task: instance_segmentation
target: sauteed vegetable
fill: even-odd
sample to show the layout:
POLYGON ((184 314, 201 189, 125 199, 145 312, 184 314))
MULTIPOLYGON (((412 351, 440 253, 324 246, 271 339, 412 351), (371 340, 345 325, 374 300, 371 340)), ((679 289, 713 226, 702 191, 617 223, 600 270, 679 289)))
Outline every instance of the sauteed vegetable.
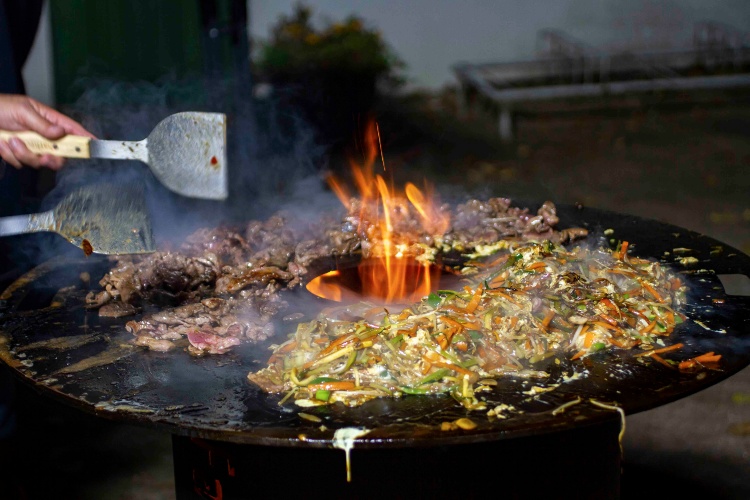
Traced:
POLYGON ((341 402, 353 407, 376 397, 399 397, 403 395, 448 393, 468 409, 483 409, 485 405, 475 394, 495 384, 496 377, 508 376, 548 378, 544 368, 555 357, 582 358, 605 349, 652 349, 663 344, 675 327, 687 319, 679 310, 685 302, 686 287, 678 276, 657 263, 628 255, 626 241, 613 250, 578 247, 570 250, 551 242, 521 243, 502 241, 490 249, 492 256, 470 261, 461 271, 465 285, 461 290, 441 290, 399 311, 367 302, 325 310, 313 321, 301 324, 285 343, 275 345, 267 367, 249 375, 249 379, 270 393, 285 393, 282 403, 292 398, 301 407, 341 402))

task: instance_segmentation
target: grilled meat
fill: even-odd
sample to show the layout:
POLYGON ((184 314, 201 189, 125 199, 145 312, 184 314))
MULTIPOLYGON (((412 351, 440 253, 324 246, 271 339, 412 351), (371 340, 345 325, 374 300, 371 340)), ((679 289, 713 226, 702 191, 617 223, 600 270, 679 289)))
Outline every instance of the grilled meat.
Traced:
MULTIPOLYGON (((157 350, 171 349, 169 342, 187 337, 192 354, 223 353, 242 341, 258 342, 273 335, 273 319, 288 307, 279 291, 300 286, 316 261, 334 256, 368 256, 382 249, 382 241, 376 215, 368 213, 378 208, 363 205, 359 199, 353 199, 347 213, 342 219, 327 215, 312 224, 281 213, 262 221, 251 221, 244 227, 223 227, 198 230, 186 239, 178 251, 159 252, 142 259, 121 258, 113 269, 100 281, 102 291, 86 296, 87 308, 100 308, 100 315, 119 317, 136 311, 135 306, 146 303, 169 307, 136 321, 129 321, 125 328, 136 336, 136 343, 157 350), (159 342, 148 341, 145 335, 159 342)), ((438 215, 451 221, 451 226, 433 235, 426 229, 415 210, 406 204, 394 208, 391 221, 395 235, 411 245, 408 250, 419 256, 428 246, 440 251, 470 251, 479 245, 493 244, 503 239, 568 241, 586 236, 587 230, 579 228, 558 231, 554 229, 559 220, 553 203, 545 202, 535 214, 524 208, 513 207, 509 198, 493 198, 484 201, 471 200, 456 207, 452 214, 448 205, 440 206, 438 215)))

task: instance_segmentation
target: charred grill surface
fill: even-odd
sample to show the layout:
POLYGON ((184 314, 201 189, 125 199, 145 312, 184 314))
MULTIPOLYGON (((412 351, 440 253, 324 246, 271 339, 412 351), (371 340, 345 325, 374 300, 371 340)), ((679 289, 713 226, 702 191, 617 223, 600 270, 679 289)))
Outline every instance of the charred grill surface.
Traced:
MULTIPOLYGON (((25 381, 66 402, 108 418, 159 426, 175 434, 247 443, 321 447, 331 446, 335 429, 354 425, 374 430, 358 441, 358 447, 394 447, 478 442, 550 432, 593 424, 611 419, 611 410, 594 404, 591 400, 624 408, 629 413, 648 409, 699 391, 746 367, 750 359, 750 299, 726 294, 717 276, 724 274, 750 274, 750 257, 715 240, 669 224, 597 210, 558 206, 557 213, 543 215, 532 227, 541 228, 559 218, 566 228, 588 228, 592 244, 607 229, 607 239, 630 240, 635 255, 658 259, 681 273, 690 288, 686 313, 690 320, 678 326, 669 341, 684 343, 684 357, 714 350, 723 355, 720 369, 682 373, 626 350, 592 355, 581 361, 541 367, 552 375, 543 383, 507 377, 485 396, 489 408, 508 406, 494 416, 468 412, 449 397, 409 397, 371 401, 355 409, 338 405, 302 410, 292 405, 278 406, 279 397, 268 396, 245 377, 265 365, 274 333, 289 333, 301 319, 303 298, 298 288, 276 293, 280 283, 291 283, 297 276, 291 262, 306 268, 308 256, 332 252, 332 245, 352 245, 352 239, 296 242, 281 231, 274 241, 274 228, 261 224, 240 233, 207 232, 180 250, 181 258, 189 259, 189 272, 159 274, 174 285, 169 299, 179 303, 171 309, 153 306, 146 299, 144 283, 156 275, 141 264, 135 272, 122 260, 117 265, 119 283, 110 273, 109 303, 123 302, 139 309, 135 316, 120 316, 116 311, 105 314, 87 307, 88 284, 81 275, 104 276, 113 264, 97 257, 75 262, 50 261, 15 283, 0 298, 0 355, 25 381), (256 262, 278 276, 225 297, 212 291, 221 278, 244 278, 235 265, 256 249, 269 249, 270 240, 280 243, 256 262), (440 431, 441 424, 469 416, 477 428, 440 431), (185 352, 198 343, 200 353, 225 352, 196 358, 185 352), (237 306, 239 300, 253 302, 252 312, 237 306), (147 352, 139 344, 153 344, 147 352), (122 301, 123 290, 132 298, 122 301)), ((471 226, 478 209, 466 214, 466 227, 478 233, 466 237, 468 242, 489 229, 471 226)), ((158 263, 175 255, 166 253, 151 257, 158 263)))

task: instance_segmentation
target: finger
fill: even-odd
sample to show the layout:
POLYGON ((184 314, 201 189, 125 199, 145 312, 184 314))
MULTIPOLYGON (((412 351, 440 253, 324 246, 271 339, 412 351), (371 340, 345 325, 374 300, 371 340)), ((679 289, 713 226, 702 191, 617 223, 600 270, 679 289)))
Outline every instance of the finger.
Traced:
POLYGON ((17 120, 22 127, 35 132, 49 139, 57 139, 65 135, 65 131, 63 127, 47 119, 37 106, 42 106, 32 99, 28 99, 27 103, 18 110, 17 120))
POLYGON ((7 142, 14 156, 20 163, 36 168, 40 167, 40 157, 36 154, 30 151, 20 139, 13 137, 7 142))
POLYGON ((40 156, 39 161, 40 165, 51 169, 52 170, 59 170, 63 167, 65 162, 64 158, 47 154, 40 156))
POLYGON ((22 165, 14 155, 8 144, 4 141, 0 141, 0 156, 5 161, 11 165, 18 169, 22 168, 22 165))
POLYGON ((54 137, 47 136, 48 138, 55 139, 67 134, 71 134, 95 138, 93 134, 84 128, 81 124, 67 116, 43 104, 36 102, 34 102, 37 112, 52 124, 56 125, 62 129, 62 133, 54 137))

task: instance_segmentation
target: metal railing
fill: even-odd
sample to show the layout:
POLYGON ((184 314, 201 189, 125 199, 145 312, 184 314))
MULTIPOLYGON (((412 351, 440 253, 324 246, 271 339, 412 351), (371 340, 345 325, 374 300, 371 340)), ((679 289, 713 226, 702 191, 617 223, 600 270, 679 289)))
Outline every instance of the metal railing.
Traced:
POLYGON ((493 105, 481 107, 493 109, 498 113, 498 127, 502 140, 513 139, 513 111, 518 105, 529 102, 558 99, 602 97, 651 92, 750 87, 750 34, 720 23, 702 22, 694 26, 693 49, 665 51, 637 52, 609 52, 598 50, 558 30, 541 30, 537 39, 537 58, 533 60, 501 63, 457 64, 453 68, 460 85, 460 102, 467 113, 478 101, 487 101, 493 105))

